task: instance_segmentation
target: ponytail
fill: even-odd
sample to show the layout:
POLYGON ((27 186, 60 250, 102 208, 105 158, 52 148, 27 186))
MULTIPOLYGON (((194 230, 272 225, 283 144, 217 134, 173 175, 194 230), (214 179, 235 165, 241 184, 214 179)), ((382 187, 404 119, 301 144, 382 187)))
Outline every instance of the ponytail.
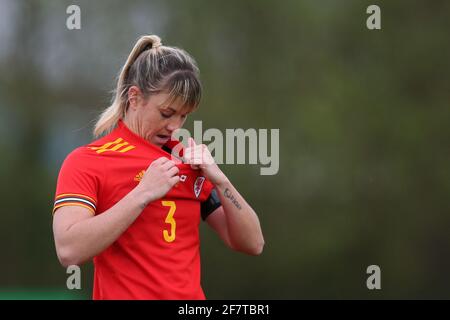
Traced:
POLYGON ((123 118, 126 112, 129 84, 127 82, 130 68, 142 52, 148 49, 157 48, 161 46, 161 41, 159 37, 155 35, 148 36, 142 36, 137 42, 129 55, 125 64, 122 68, 118 77, 118 80, 114 98, 112 104, 102 112, 94 128, 94 136, 98 137, 104 134, 111 132, 117 124, 119 120, 123 118))

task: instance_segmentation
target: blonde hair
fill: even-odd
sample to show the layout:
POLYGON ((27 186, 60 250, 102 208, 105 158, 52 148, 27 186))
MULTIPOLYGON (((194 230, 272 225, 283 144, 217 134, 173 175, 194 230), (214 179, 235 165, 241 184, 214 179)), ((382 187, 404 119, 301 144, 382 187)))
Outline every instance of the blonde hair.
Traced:
POLYGON ((97 137, 110 132, 116 127, 119 120, 124 118, 126 112, 128 107, 128 91, 131 86, 137 86, 146 98, 153 94, 164 92, 169 94, 170 103, 180 98, 183 106, 191 110, 196 109, 200 101, 202 89, 199 77, 199 71, 195 61, 188 53, 181 49, 174 47, 163 46, 159 37, 155 35, 148 35, 140 37, 129 55, 125 64, 122 68, 118 77, 117 86, 114 92, 112 104, 103 111, 96 122, 94 129, 94 136, 97 137))

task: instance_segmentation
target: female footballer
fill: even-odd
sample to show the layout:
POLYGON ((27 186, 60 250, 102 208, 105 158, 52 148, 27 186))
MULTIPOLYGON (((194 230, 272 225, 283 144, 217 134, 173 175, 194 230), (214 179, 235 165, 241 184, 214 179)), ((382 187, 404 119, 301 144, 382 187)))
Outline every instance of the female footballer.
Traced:
POLYGON ((65 159, 58 176, 53 213, 53 230, 57 256, 63 266, 78 265, 93 258, 94 268, 93 299, 205 299, 200 280, 199 222, 201 218, 212 227, 229 248, 251 255, 258 255, 263 251, 264 241, 257 215, 215 163, 206 146, 197 144, 191 138, 188 146, 180 154, 181 162, 172 157, 172 150, 181 143, 171 138, 174 131, 182 127, 188 115, 198 107, 201 95, 199 72, 195 62, 185 51, 174 47, 162 46, 159 36, 142 36, 137 42, 120 72, 113 102, 99 117, 94 130, 96 140, 71 152, 65 159))

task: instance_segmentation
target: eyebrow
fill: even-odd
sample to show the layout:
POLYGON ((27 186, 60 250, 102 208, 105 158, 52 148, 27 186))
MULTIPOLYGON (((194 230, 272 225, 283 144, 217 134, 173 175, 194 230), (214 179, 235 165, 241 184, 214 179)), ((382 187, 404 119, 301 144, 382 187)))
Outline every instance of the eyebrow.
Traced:
POLYGON ((170 111, 175 113, 178 112, 174 109, 170 107, 160 106, 160 110, 163 111, 170 111))
MULTIPOLYGON (((170 107, 163 107, 159 108, 162 109, 159 111, 170 111, 175 114, 178 112, 178 111, 170 107)), ((180 113, 183 114, 187 115, 191 112, 185 112, 180 113)))

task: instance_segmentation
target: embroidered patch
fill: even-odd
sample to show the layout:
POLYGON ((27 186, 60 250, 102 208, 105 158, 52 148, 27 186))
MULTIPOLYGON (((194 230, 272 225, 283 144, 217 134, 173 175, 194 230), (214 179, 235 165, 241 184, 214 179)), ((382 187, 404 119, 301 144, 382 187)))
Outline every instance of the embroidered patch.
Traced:
POLYGON ((197 178, 194 183, 194 192, 197 198, 198 198, 202 189, 203 184, 205 180, 205 177, 197 177, 197 178))

